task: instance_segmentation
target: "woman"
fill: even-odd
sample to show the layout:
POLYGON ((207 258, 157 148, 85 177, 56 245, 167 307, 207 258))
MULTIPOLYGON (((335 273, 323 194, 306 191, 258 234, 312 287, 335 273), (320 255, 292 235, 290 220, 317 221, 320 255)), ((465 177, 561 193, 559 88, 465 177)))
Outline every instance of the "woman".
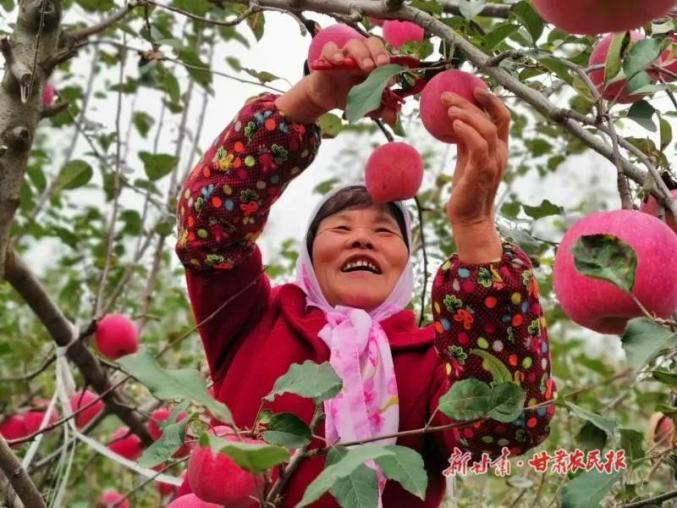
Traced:
MULTIPOLYGON (((439 268, 432 287, 434 325, 419 329, 407 305, 414 295, 410 255, 411 242, 409 217, 401 203, 374 205, 363 187, 353 186, 331 193, 313 214, 298 263, 298 281, 273 288, 262 270, 261 254, 255 242, 264 226, 271 206, 293 178, 310 165, 320 145, 319 116, 334 108, 344 108, 348 91, 375 67, 389 63, 389 56, 378 38, 351 41, 342 51, 329 42, 322 55, 338 64, 348 55, 360 62, 360 69, 313 72, 282 96, 266 94, 251 99, 215 141, 184 184, 178 204, 179 238, 176 251, 186 269, 188 292, 201 335, 213 379, 216 398, 228 404, 239 427, 252 428, 260 411, 292 412, 308 423, 314 410, 313 402, 288 394, 265 403, 261 400, 293 363, 329 361, 345 383, 343 392, 325 404, 325 421, 316 432, 330 444, 420 428, 433 416, 432 425, 452 423, 436 409, 440 398, 456 380, 474 377, 490 383, 492 376, 481 364, 488 354, 498 358, 526 391, 528 407, 553 398, 547 335, 529 258, 517 246, 502 242, 495 229, 493 202, 506 161, 510 113, 493 94, 477 94, 485 112, 452 93, 442 98, 460 143, 452 196, 446 208, 458 251, 439 268)), ((382 506, 437 507, 446 488, 443 472, 455 447, 471 452, 476 460, 484 450, 495 456, 506 446, 515 456, 545 440, 554 407, 526 411, 512 424, 501 424, 492 420, 443 432, 380 441, 411 447, 422 454, 430 480, 424 502, 377 472, 382 506)), ((308 484, 323 470, 324 456, 305 460, 289 481, 283 506, 296 506, 308 484)), ((338 506, 328 493, 313 506, 338 506)), ((382 110, 377 113, 390 124, 397 118, 394 111, 382 110)))

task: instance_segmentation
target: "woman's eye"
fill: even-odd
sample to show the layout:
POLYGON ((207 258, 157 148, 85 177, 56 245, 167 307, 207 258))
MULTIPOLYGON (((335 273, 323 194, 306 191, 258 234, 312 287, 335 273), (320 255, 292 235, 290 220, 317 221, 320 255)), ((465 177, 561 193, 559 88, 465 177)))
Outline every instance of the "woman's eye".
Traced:
POLYGON ((338 226, 334 228, 335 230, 348 231, 349 231, 349 228, 346 226, 338 226))
POLYGON ((376 232, 384 232, 393 234, 393 231, 389 230, 391 229, 384 228, 380 228, 376 230, 378 231, 376 232))

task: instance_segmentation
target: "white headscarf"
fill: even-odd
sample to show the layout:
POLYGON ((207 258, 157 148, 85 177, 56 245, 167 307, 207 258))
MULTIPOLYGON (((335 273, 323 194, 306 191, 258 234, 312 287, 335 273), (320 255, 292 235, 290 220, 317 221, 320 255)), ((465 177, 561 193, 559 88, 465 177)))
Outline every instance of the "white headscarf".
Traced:
MULTIPOLYGON (((329 444, 348 442, 397 433, 399 429, 399 400, 392 356, 387 336, 379 322, 403 310, 413 297, 414 279, 411 255, 393 291, 381 305, 371 312, 356 308, 338 305, 333 307, 328 303, 320 288, 307 247, 307 231, 297 264, 297 278, 294 283, 306 293, 306 306, 315 306, 324 311, 327 323, 318 334, 330 349, 330 363, 343 382, 343 389, 336 397, 324 402, 325 418, 325 437, 329 444)), ((400 210, 404 218, 408 247, 412 247, 411 228, 411 219, 408 211, 401 202, 393 202, 400 210)), ((379 481, 379 507, 382 506, 381 497, 385 484, 385 477, 373 460, 366 464, 376 470, 379 481)), ((324 203, 348 186, 342 186, 327 194, 312 212, 309 226, 324 203)), ((381 444, 395 444, 396 437, 377 441, 381 444)))

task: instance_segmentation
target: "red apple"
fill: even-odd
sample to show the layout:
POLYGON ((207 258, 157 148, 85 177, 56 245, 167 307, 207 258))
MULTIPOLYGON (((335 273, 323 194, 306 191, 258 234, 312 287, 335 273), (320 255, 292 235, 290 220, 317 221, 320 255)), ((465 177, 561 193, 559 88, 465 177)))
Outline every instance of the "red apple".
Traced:
POLYGON ((562 30, 575 34, 596 35, 609 32, 620 32, 639 27, 657 18, 667 15, 671 8, 676 5, 675 0, 558 0, 533 0, 533 6, 544 19, 562 30))
POLYGON ((407 143, 399 142, 390 142, 379 147, 373 152, 366 163, 365 172, 366 187, 373 200, 378 203, 414 198, 422 182, 424 164, 421 156, 416 149, 407 143))
POLYGON ((194 494, 187 494, 180 497, 171 502, 166 508, 220 508, 222 505, 215 504, 206 502, 201 500, 194 494))
MULTIPOLYGON (((152 413, 148 422, 148 430, 153 440, 157 440, 162 436, 163 432, 160 428, 159 423, 166 421, 170 416, 172 411, 167 408, 159 408, 152 413)), ((191 449, 191 445, 187 443, 178 450, 174 455, 175 458, 180 458, 189 454, 191 449)), ((186 412, 181 412, 178 417, 177 421, 183 420, 188 416, 186 412)))
POLYGON ((104 408, 104 402, 98 398, 98 395, 88 390, 84 390, 77 393, 70 398, 70 407, 73 412, 79 411, 80 408, 85 408, 75 416, 75 421, 77 428, 83 428, 99 414, 104 408))
POLYGON ((126 355, 132 354, 138 351, 139 343, 137 326, 126 316, 118 314, 110 314, 103 317, 98 323, 95 338, 97 347, 103 356, 114 360, 126 355))
POLYGON ((97 508, 130 508, 129 501, 120 493, 114 490, 107 490, 102 493, 97 504, 97 508))
MULTIPOLYGON (((259 503, 252 498, 261 487, 263 480, 261 476, 256 477, 250 472, 240 468, 233 459, 222 453, 213 453, 209 446, 196 445, 191 453, 188 465, 187 476, 191 489, 199 498, 205 501, 234 508, 255 508, 259 503)), ((216 427, 213 433, 232 441, 238 441, 237 437, 233 435, 231 429, 227 427, 216 427)), ((244 438, 244 442, 251 443, 263 443, 256 440, 244 438)))
MULTIPOLYGON (((624 79, 606 85, 607 80, 605 67, 590 72, 589 76, 591 81, 597 88, 604 99, 611 100, 615 100, 619 103, 633 103, 642 99, 643 94, 629 94, 627 90, 627 81, 624 79)), ((589 66, 598 65, 604 65, 607 59, 608 54, 614 35, 610 34, 604 37, 593 49, 589 61, 589 66)), ((645 39, 644 35, 638 31, 633 31, 631 34, 631 46, 639 41, 645 39)), ((655 74, 650 74, 652 81, 656 79, 655 74)))
POLYGON ((397 48, 411 41, 423 41, 425 32, 422 27, 415 23, 407 21, 391 20, 386 20, 383 24, 383 36, 387 43, 397 48))
MULTIPOLYGON (((647 213, 654 216, 658 216, 658 203, 656 199, 651 195, 650 195, 647 201, 642 203, 639 210, 642 212, 647 213)), ((666 211, 666 222, 671 229, 677 233, 677 221, 670 212, 666 211)), ((677 199, 677 189, 673 189, 671 193, 674 199, 677 199)))
POLYGON ((54 102, 55 92, 54 88, 50 82, 46 82, 43 91, 42 102, 43 106, 49 106, 54 102))
MULTIPOLYGON (((39 430, 45 415, 45 411, 37 410, 27 411, 24 415, 24 419, 28 435, 33 434, 39 430)), ((55 424, 60 418, 58 413, 54 409, 48 421, 45 425, 46 426, 55 424)))
POLYGON ((385 20, 380 18, 368 17, 368 19, 371 25, 376 26, 383 26, 385 20))
POLYGON ((128 428, 120 428, 113 433, 111 440, 108 446, 109 449, 127 459, 134 461, 138 459, 143 454, 143 446, 139 437, 131 433, 128 428))
POLYGON ((580 236, 599 234, 613 235, 632 247, 638 259, 633 294, 649 312, 655 312, 659 317, 666 318, 677 308, 677 270, 665 268, 677 266, 677 237, 666 224, 656 218, 642 212, 630 210, 616 210, 616 211, 592 213, 575 223, 565 234, 556 254, 553 273, 554 290, 564 311, 570 319, 583 326, 601 333, 612 334, 622 334, 629 319, 644 315, 630 296, 610 282, 585 276, 576 271, 571 250, 580 236))
POLYGON ((324 46, 329 42, 334 42, 341 50, 351 39, 364 39, 363 35, 353 28, 344 24, 335 24, 323 29, 314 36, 309 47, 308 58, 308 62, 311 63, 321 57, 324 46))
POLYGON ((0 434, 7 440, 23 439, 28 434, 25 421, 23 415, 10 415, 5 417, 0 423, 0 434))
POLYGON ((457 139, 454 133, 452 120, 448 116, 448 107, 442 104, 441 97, 444 92, 452 92, 467 100, 481 109, 483 108, 474 96, 474 90, 478 88, 489 90, 485 82, 472 74, 457 70, 449 70, 438 74, 427 83, 421 94, 420 103, 420 114, 424 127, 437 139, 447 143, 456 143, 457 139))

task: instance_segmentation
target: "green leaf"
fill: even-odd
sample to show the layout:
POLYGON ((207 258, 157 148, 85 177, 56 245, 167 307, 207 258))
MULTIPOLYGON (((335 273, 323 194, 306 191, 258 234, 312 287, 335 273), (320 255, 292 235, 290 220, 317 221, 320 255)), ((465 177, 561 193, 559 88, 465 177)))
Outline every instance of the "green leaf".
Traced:
POLYGON ((332 178, 321 182, 313 189, 313 192, 322 195, 324 195, 331 191, 334 187, 340 180, 336 178, 332 178))
POLYGON ((191 48, 185 48, 185 47, 177 51, 177 55, 184 64, 189 75, 198 83, 207 89, 212 82, 212 74, 208 64, 202 61, 196 51, 191 48))
POLYGON ((542 34, 544 29, 543 22, 539 16, 528 1, 523 0, 511 7, 511 13, 527 30, 534 44, 535 44, 542 34))
POLYGON ((305 423, 295 415, 290 413, 284 413, 280 414, 275 414, 270 417, 269 429, 263 433, 263 438, 267 443, 283 446, 287 448, 300 448, 311 441, 312 437, 311 431, 305 423))
POLYGON ((525 213, 531 217, 536 220, 548 216, 557 215, 561 215, 563 212, 563 208, 552 203, 549 200, 545 199, 538 206, 534 207, 527 205, 523 204, 522 207, 525 213))
POLYGON ((484 9, 486 2, 485 0, 459 0, 458 5, 460 11, 462 16, 470 21, 474 18, 484 9))
POLYGON ((218 420, 228 424, 233 424, 231 413, 225 405, 213 399, 207 390, 205 380, 196 369, 179 369, 173 370, 163 369, 152 355, 146 350, 142 350, 138 353, 121 358, 117 361, 127 372, 137 379, 151 391, 156 398, 163 400, 177 400, 182 401, 186 399, 205 407, 211 411, 218 420))
POLYGON ((400 65, 391 64, 377 68, 369 74, 368 78, 362 83, 353 87, 350 91, 347 98, 347 103, 345 112, 347 120, 351 123, 355 123, 368 113, 377 109, 380 107, 382 95, 383 91, 393 76, 406 69, 400 65))
POLYGON ((185 11, 204 17, 209 12, 210 12, 213 6, 208 0, 172 0, 172 5, 185 11))
POLYGON ((154 154, 144 151, 140 151, 138 155, 144 164, 145 173, 151 181, 155 181, 167 175, 175 168, 178 163, 178 158, 168 154, 154 154))
POLYGON ((356 469, 367 461, 373 459, 377 459, 384 456, 393 456, 394 452, 382 446, 366 444, 356 448, 352 448, 336 463, 325 468, 305 490, 303 498, 296 508, 302 508, 312 503, 318 499, 327 491, 332 488, 338 479, 350 476, 356 469))
POLYGON ((522 388, 513 382, 503 382, 493 387, 491 394, 491 409, 488 414, 492 418, 503 423, 509 423, 518 418, 523 411, 526 394, 522 388))
POLYGON ((226 439, 212 435, 208 435, 209 445, 214 452, 225 454, 234 460, 241 468, 254 473, 261 473, 275 466, 283 463, 289 460, 290 456, 289 451, 282 447, 274 445, 243 442, 236 439, 232 440, 226 439))
POLYGON ((326 113, 319 118, 319 123, 321 130, 322 134, 322 138, 326 139, 330 139, 335 137, 341 132, 342 128, 342 122, 341 118, 334 114, 330 113, 326 113))
POLYGON ((134 112, 132 121, 134 125, 137 129, 143 138, 146 138, 148 133, 150 129, 154 123, 154 118, 150 115, 142 111, 134 112))
POLYGON ((120 218, 125 224, 123 231, 126 234, 133 236, 138 236, 141 232, 141 227, 142 227, 140 214, 135 210, 125 210, 120 213, 120 218))
POLYGON ((626 34, 623 32, 614 34, 607 55, 605 63, 605 81, 609 82, 618 75, 622 67, 621 62, 623 48, 626 42, 625 38, 626 34))
POLYGON ((621 341, 629 363, 633 369, 638 369, 648 362, 661 351, 668 348, 677 346, 677 333, 671 333, 670 330, 647 318, 636 318, 630 320, 627 325, 621 341))
POLYGON ((586 421, 576 436, 576 440, 580 447, 585 451, 598 450, 602 450, 606 444, 608 438, 606 433, 590 422, 586 421))
POLYGON ((410 5, 415 8, 420 9, 431 14, 443 14, 443 8, 441 4, 438 0, 413 0, 410 5))
POLYGON ((338 478, 330 490, 331 495, 333 496, 341 507, 370 508, 375 508, 378 504, 378 482, 376 471, 363 464, 361 464, 347 476, 342 478, 338 478))
POLYGON ((677 387, 677 373, 668 371, 663 369, 656 369, 651 372, 652 376, 658 381, 673 387, 677 387))
POLYGON ((474 348, 470 350, 470 352, 482 358, 482 367, 487 371, 491 373, 493 377, 493 383, 498 384, 512 381, 512 377, 509 371, 501 359, 490 353, 479 349, 474 348))
POLYGON ((591 471, 583 473, 563 486, 561 493, 561 503, 562 508, 593 508, 598 506, 621 476, 622 471, 617 471, 610 474, 602 473, 593 468, 591 471))
POLYGON ((665 118, 660 118, 659 124, 660 126, 660 150, 662 151, 666 149, 672 141, 673 137, 672 127, 670 123, 665 118))
POLYGON ((388 479, 397 481, 406 490, 424 501, 428 482, 428 478, 421 455, 416 451, 408 447, 395 445, 390 445, 385 448, 394 452, 394 455, 381 457, 376 460, 385 475, 388 479))
POLYGON ((573 81, 572 70, 564 64, 562 63, 561 59, 546 55, 547 56, 539 56, 538 59, 546 68, 557 75, 561 79, 568 84, 573 86, 573 81))
POLYGON ((624 450, 629 462, 633 462, 644 457, 645 453, 643 447, 644 437, 644 433, 631 429, 621 428, 619 430, 621 438, 620 443, 620 448, 624 450))
POLYGON ((440 398, 439 405, 439 410, 446 415, 455 420, 462 421, 474 420, 484 417, 492 408, 492 391, 488 384, 474 378, 454 382, 451 388, 440 398))
POLYGON ((657 39, 645 39, 638 42, 632 46, 625 56, 623 62, 623 69, 625 74, 628 78, 632 78, 637 73, 645 70, 657 60, 661 53, 661 42, 657 39))
POLYGON ((336 374, 328 361, 321 364, 317 364, 307 359, 303 364, 292 364, 287 373, 277 379, 272 390, 264 399, 271 401, 277 396, 286 393, 293 393, 304 398, 314 398, 316 405, 333 397, 340 392, 342 385, 341 379, 336 374))
POLYGON ((634 286, 637 263, 637 257, 632 247, 615 236, 597 234, 599 235, 585 235, 580 237, 572 249, 576 270, 583 275, 603 280, 610 282, 626 292, 631 293, 634 286))
POLYGON ((615 421, 604 417, 586 409, 576 405, 568 401, 564 401, 565 404, 573 413, 594 425, 598 428, 606 433, 609 437, 613 437, 617 424, 615 421))
POLYGON ((265 18, 263 12, 259 12, 247 17, 246 21, 257 41, 260 41, 263 35, 265 27, 265 18))
POLYGON ((2 7, 8 13, 14 9, 14 0, 0 0, 0 7, 2 7))
POLYGON ((652 118, 656 110, 647 101, 641 100, 633 104, 628 111, 627 116, 642 127, 652 132, 656 132, 657 128, 655 123, 652 118))
POLYGON ((77 159, 78 160, 71 160, 63 166, 57 178, 55 185, 55 189, 74 189, 86 185, 91 179, 93 175, 93 171, 90 165, 85 161, 77 159))
POLYGON ((161 437, 145 450, 139 461, 139 465, 150 468, 158 465, 168 460, 183 446, 185 438, 185 430, 189 420, 185 419, 177 423, 168 423, 163 427, 161 437))

